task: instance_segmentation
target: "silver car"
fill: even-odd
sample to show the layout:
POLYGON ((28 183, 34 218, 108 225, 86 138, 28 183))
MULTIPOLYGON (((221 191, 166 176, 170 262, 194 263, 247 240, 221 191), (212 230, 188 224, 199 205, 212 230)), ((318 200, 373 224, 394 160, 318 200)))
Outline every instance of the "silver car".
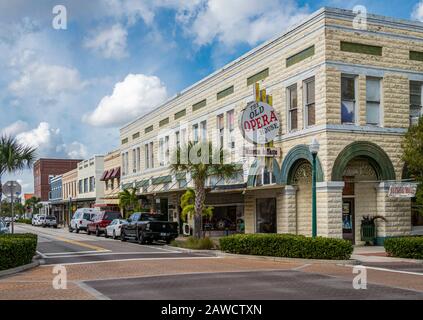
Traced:
POLYGON ((0 222, 0 234, 7 234, 9 233, 9 229, 6 225, 1 219, 0 222))
POLYGON ((56 217, 52 216, 46 216, 44 220, 43 221, 42 225, 44 228, 47 227, 52 227, 57 228, 57 222, 56 217))

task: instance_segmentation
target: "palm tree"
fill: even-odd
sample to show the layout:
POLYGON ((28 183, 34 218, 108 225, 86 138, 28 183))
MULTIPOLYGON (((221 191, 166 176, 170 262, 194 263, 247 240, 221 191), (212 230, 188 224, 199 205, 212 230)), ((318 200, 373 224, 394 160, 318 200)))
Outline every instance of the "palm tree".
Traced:
POLYGON ((137 195, 136 194, 136 189, 131 188, 133 189, 126 189, 120 192, 118 196, 119 200, 119 206, 124 212, 124 214, 126 214, 126 210, 128 210, 132 212, 135 212, 140 210, 140 206, 137 195))
MULTIPOLYGON (((181 209, 182 207, 181 217, 183 221, 187 221, 188 217, 191 217, 195 215, 195 191, 191 188, 187 188, 186 192, 181 196, 181 209)), ((215 209, 211 206, 204 206, 203 210, 202 215, 203 216, 211 218, 213 214, 213 209, 215 209)))
POLYGON ((0 139, 0 203, 1 205, 2 191, 2 176, 6 173, 10 174, 15 172, 20 171, 26 168, 31 168, 36 156, 36 149, 19 143, 16 139, 10 136, 2 136, 0 139))
POLYGON ((31 211, 32 215, 36 214, 37 213, 35 209, 38 209, 39 207, 38 205, 41 200, 40 198, 33 196, 25 201, 25 207, 29 209, 29 208, 33 209, 31 211))
POLYGON ((195 195, 194 212, 194 235, 197 239, 201 237, 201 231, 202 215, 204 211, 204 205, 206 193, 206 182, 209 177, 214 176, 221 178, 232 178, 239 170, 237 164, 226 164, 224 160, 226 156, 226 152, 221 148, 214 148, 211 142, 203 141, 205 142, 197 143, 190 142, 186 145, 178 146, 172 155, 171 168, 173 173, 185 172, 189 172, 193 181, 195 195))

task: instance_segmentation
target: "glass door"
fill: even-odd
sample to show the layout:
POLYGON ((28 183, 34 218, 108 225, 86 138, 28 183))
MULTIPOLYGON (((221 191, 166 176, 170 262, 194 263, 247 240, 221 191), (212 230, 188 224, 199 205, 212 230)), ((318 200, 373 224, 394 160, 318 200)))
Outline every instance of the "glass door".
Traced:
POLYGON ((354 243, 354 199, 345 199, 344 197, 342 207, 342 215, 343 235, 343 239, 348 240, 354 243))

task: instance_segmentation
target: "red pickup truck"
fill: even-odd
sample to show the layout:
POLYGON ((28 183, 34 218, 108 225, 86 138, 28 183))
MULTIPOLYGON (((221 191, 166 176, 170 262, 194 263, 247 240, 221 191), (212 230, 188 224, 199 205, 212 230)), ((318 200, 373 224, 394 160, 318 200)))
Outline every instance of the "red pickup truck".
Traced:
POLYGON ((115 219, 119 219, 122 217, 121 216, 120 212, 101 211, 94 218, 93 222, 89 223, 87 226, 87 234, 89 235, 94 232, 96 236, 100 236, 100 235, 105 233, 105 230, 108 225, 115 219))

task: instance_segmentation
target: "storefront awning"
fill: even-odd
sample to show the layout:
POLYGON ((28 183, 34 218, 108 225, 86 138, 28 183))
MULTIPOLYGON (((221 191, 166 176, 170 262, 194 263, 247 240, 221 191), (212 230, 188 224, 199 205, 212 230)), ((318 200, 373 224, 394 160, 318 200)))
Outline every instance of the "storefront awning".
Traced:
POLYGON ((105 181, 106 179, 107 174, 108 176, 109 170, 105 170, 107 171, 104 171, 100 179, 100 181, 105 181))
POLYGON ((119 178, 120 176, 120 167, 114 169, 111 171, 113 171, 110 176, 109 178, 112 179, 119 178))

